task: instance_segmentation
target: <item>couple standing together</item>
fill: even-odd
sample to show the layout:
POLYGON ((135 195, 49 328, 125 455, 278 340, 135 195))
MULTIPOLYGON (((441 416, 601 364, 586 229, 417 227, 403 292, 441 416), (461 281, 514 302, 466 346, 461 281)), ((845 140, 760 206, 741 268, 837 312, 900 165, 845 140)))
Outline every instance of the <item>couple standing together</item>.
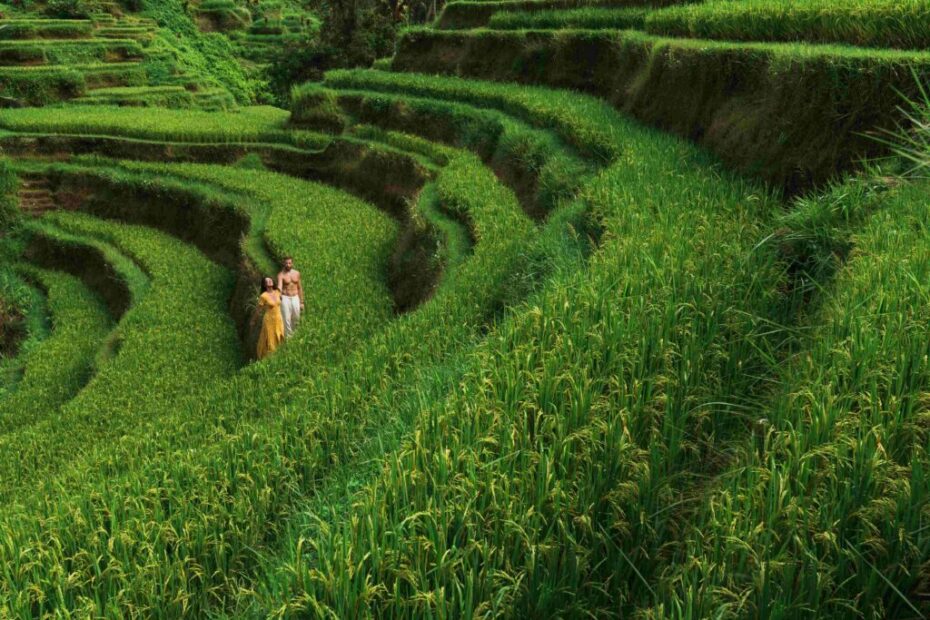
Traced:
POLYGON ((261 293, 258 304, 256 318, 260 314, 262 318, 262 326, 257 345, 257 358, 262 359, 273 353, 282 342, 293 334, 304 308, 304 297, 301 280, 300 272, 293 268, 293 258, 286 257, 276 281, 270 277, 263 277, 260 286, 261 293))

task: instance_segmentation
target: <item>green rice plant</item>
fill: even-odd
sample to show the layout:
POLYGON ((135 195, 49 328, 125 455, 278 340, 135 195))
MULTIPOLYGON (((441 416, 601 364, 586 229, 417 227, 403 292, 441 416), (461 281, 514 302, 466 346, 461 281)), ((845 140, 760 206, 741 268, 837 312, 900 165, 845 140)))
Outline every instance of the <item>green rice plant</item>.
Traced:
POLYGON ((906 166, 902 176, 926 176, 925 170, 930 164, 930 95, 925 84, 915 72, 914 77, 919 93, 913 98, 906 97, 901 108, 904 119, 896 128, 880 132, 873 137, 879 142, 889 148, 896 158, 906 166))
MULTIPOLYGON (((208 398, 193 398, 177 410, 178 425, 141 421, 134 434, 72 469, 48 489, 62 485, 54 495, 71 506, 47 506, 64 528, 51 535, 63 555, 42 544, 50 567, 77 548, 97 547, 85 528, 99 521, 102 505, 120 533, 108 550, 103 546, 83 557, 96 558, 99 551, 131 570, 98 573, 94 559, 71 567, 86 577, 62 589, 51 575, 37 575, 14 560, 0 589, 12 611, 31 605, 23 585, 25 579, 47 595, 40 608, 94 604, 83 593, 95 592, 95 599, 126 610, 155 604, 166 617, 185 611, 196 614, 217 597, 229 596, 254 565, 254 550, 274 535, 268 528, 306 490, 311 490, 328 472, 359 455, 402 410, 415 402, 415 396, 402 387, 436 364, 445 364, 453 350, 475 340, 484 322, 495 315, 525 275, 516 279, 534 229, 513 198, 475 158, 465 157, 444 169, 451 175, 436 185, 444 209, 459 211, 468 203, 480 208, 469 213, 478 241, 473 254, 444 279, 441 290, 418 311, 396 321, 344 361, 309 372, 301 372, 303 355, 320 341, 289 345, 267 362, 251 366, 208 398), (137 496, 142 488, 158 488, 159 502, 132 505, 63 491, 76 485, 113 497, 137 496), (184 552, 164 562, 149 563, 145 549, 163 548, 166 543, 184 552), (181 572, 195 557, 208 581, 180 579, 181 572), (160 536, 165 525, 181 535, 175 544, 160 536), (165 450, 185 455, 182 459, 162 459, 165 450), (145 523, 163 523, 153 529, 145 523)), ((26 511, 22 518, 10 511, 7 516, 19 541, 33 540, 26 511)), ((318 247, 324 249, 352 230, 340 218, 322 218, 339 228, 339 233, 318 247)), ((4 558, 14 558, 20 543, 14 542, 0 550, 4 558)), ((350 334, 359 328, 354 324, 345 326, 350 334)))
POLYGON ((107 62, 105 63, 95 63, 84 65, 69 65, 82 73, 87 89, 105 87, 140 85, 145 83, 146 77, 142 62, 107 62))
POLYGON ((184 90, 183 87, 174 85, 167 85, 163 86, 149 86, 127 87, 119 87, 95 89, 87 95, 90 97, 122 96, 123 95, 129 96, 136 95, 141 96, 150 94, 171 93, 175 93, 184 90))
POLYGON ((0 492, 8 498, 73 461, 82 450, 92 449, 94 442, 116 439, 134 427, 139 415, 152 416, 157 407, 164 407, 192 394, 202 394, 209 384, 234 372, 240 361, 235 334, 225 310, 231 284, 230 275, 195 250, 154 231, 100 221, 78 214, 59 213, 45 216, 65 230, 80 235, 99 236, 138 261, 153 280, 147 296, 124 316, 119 328, 119 352, 116 360, 100 368, 84 389, 60 409, 33 424, 19 428, 0 437, 0 444, 8 446, 9 458, 0 459, 3 483, 0 492), (68 427, 73 441, 61 442, 54 429, 68 427))
POLYGON ((282 135, 287 116, 285 111, 270 107, 246 107, 228 112, 206 112, 191 110, 148 109, 144 110, 107 106, 70 106, 64 115, 61 111, 35 108, 8 110, 0 110, 0 127, 14 131, 27 132, 123 135, 145 139, 187 142, 244 142, 275 141, 282 135))
MULTIPOLYGON (((557 272, 540 293, 514 309, 468 359, 464 378, 437 400, 421 400, 414 432, 382 462, 373 481, 350 499, 312 503, 320 511, 299 516, 282 558, 266 575, 255 615, 338 617, 569 617, 622 615, 644 596, 661 540, 681 526, 677 501, 719 464, 729 441, 742 437, 752 423, 743 415, 767 389, 760 377, 780 355, 784 334, 772 323, 787 319, 780 292, 785 272, 774 253, 756 248, 779 208, 763 189, 725 175, 687 145, 638 128, 613 114, 611 128, 625 148, 579 195, 603 227, 602 243, 582 271, 557 272)), ((549 94, 544 90, 499 88, 494 96, 516 100, 494 103, 498 109, 549 94)), ((488 84, 478 83, 466 98, 478 100, 488 84)), ((470 82, 458 80, 459 93, 469 90, 470 82)))
POLYGON ((930 55, 922 51, 875 50, 840 46, 668 39, 633 31, 565 30, 553 31, 513 31, 479 30, 464 32, 417 29, 402 34, 392 66, 394 70, 459 76, 542 85, 586 92, 604 98, 642 121, 686 137, 697 139, 731 166, 796 194, 858 167, 862 159, 888 153, 865 133, 891 129, 904 119, 899 109, 900 93, 915 97, 914 71, 923 80, 930 76, 930 55))
POLYGON ((34 286, 18 272, 11 268, 12 260, 4 256, 4 264, 0 270, 0 315, 3 319, 0 329, 0 347, 0 402, 4 401, 15 388, 16 384, 21 380, 25 363, 31 351, 40 345, 49 334, 45 300, 38 288, 34 286))
POLYGON ((34 44, 32 41, 28 41, 26 45, 22 45, 0 48, 0 65, 26 65, 45 64, 47 60, 44 49, 39 45, 34 44))
POLYGON ((140 25, 129 26, 123 25, 122 26, 104 27, 98 27, 94 32, 94 36, 98 38, 111 39, 133 39, 145 43, 151 42, 157 34, 157 29, 150 26, 140 25))
POLYGON ((646 31, 664 35, 740 41, 802 41, 814 43, 837 43, 880 48, 923 49, 930 47, 930 3, 924 0, 709 0, 703 3, 672 7, 652 13, 646 18, 646 31))
POLYGON ((636 8, 608 8, 594 7, 564 10, 553 10, 526 12, 518 11, 498 11, 493 14, 488 23, 488 28, 505 30, 526 29, 530 30, 539 29, 618 29, 644 29, 646 16, 650 13, 650 9, 636 8))
POLYGON ((61 39, 90 37, 93 30, 93 23, 88 20, 63 20, 41 19, 0 19, 0 40, 19 39, 61 39))
POLYGON ((40 55, 49 64, 85 64, 100 61, 122 61, 141 58, 143 54, 142 46, 136 41, 131 39, 66 39, 58 40, 51 39, 42 41, 24 40, 0 40, 0 62, 11 64, 34 61, 40 55))
MULTIPOLYGON (((560 140, 550 133, 536 130, 519 121, 498 112, 447 101, 430 100, 405 94, 400 96, 348 88, 323 92, 333 99, 327 106, 340 105, 346 112, 336 110, 340 114, 348 114, 360 122, 376 124, 380 127, 416 134, 432 140, 473 151, 491 166, 517 195, 526 210, 536 219, 543 217, 563 200, 571 197, 591 172, 591 167, 568 150, 560 140)), ((304 94, 307 87, 299 87, 292 96, 295 109, 318 105, 304 94)), ((320 91, 319 86, 309 85, 314 93, 320 91)))
POLYGON ((18 100, 30 105, 43 105, 76 96, 83 92, 86 86, 84 78, 81 72, 71 67, 56 66, 52 67, 43 66, 33 67, 0 67, 0 91, 3 97, 18 100))
POLYGON ((238 5, 232 0, 207 0, 199 4, 198 9, 200 10, 235 9, 238 5))
POLYGON ((383 125, 377 125, 357 124, 347 129, 347 135, 354 139, 381 144, 409 154, 415 157, 426 167, 436 171, 447 164, 454 151, 445 145, 425 139, 420 135, 415 135, 394 130, 385 129, 383 125))
MULTIPOLYGON (((930 555, 930 542, 925 535, 930 503, 927 493, 927 417, 924 399, 929 385, 926 283, 930 268, 927 243, 926 182, 887 187, 851 230, 851 252, 813 319, 803 353, 783 367, 776 393, 759 412, 753 438, 738 449, 730 465, 698 500, 700 507, 670 556, 652 604, 643 609, 643 617, 671 617, 684 608, 694 616, 744 617, 760 613, 788 617, 806 614, 811 610, 824 617, 847 616, 851 610, 863 617, 921 617, 927 613, 922 572, 930 555)), ((859 179, 802 206, 805 211, 835 211, 839 196, 856 196, 859 179)), ((848 205, 855 210, 860 202, 852 199, 848 205)))
POLYGON ((136 87, 97 89, 91 90, 85 95, 74 100, 74 104, 85 105, 133 106, 148 107, 153 106, 175 108, 190 108, 195 106, 193 94, 180 86, 157 86, 155 87, 136 87))
POLYGON ((348 89, 387 93, 406 93, 419 97, 458 101, 470 105, 494 107, 534 124, 551 127, 552 131, 584 155, 598 162, 607 162, 619 156, 622 151, 614 124, 607 121, 616 114, 610 106, 593 98, 581 97, 562 91, 537 91, 501 84, 462 80, 458 78, 395 73, 369 70, 341 70, 326 73, 326 84, 334 88, 348 89))
POLYGON ((197 91, 192 94, 194 105, 200 109, 214 111, 230 111, 236 108, 237 104, 231 93, 223 88, 210 88, 197 91))
POLYGON ((14 391, 0 396, 0 432, 7 432, 16 427, 29 424, 54 411, 76 394, 92 375, 95 358, 112 326, 112 321, 103 303, 75 277, 64 273, 29 269, 26 273, 37 280, 47 292, 47 304, 52 330, 49 336, 29 349, 20 361, 23 366, 22 379, 18 382, 14 391))
POLYGON ((10 225, 17 218, 18 212, 18 199, 17 194, 19 187, 19 180, 8 159, 4 157, 0 157, 0 228, 4 228, 10 225))
POLYGON ((294 125, 331 133, 339 134, 345 129, 346 121, 334 94, 315 84, 306 84, 292 89, 291 98, 291 110, 290 123, 294 125))
POLYGON ((522 13, 529 17, 536 12, 557 12, 575 9, 588 9, 596 7, 622 9, 658 7, 681 4, 681 0, 487 0, 456 0, 445 5, 436 22, 436 28, 459 30, 485 27, 499 13, 522 13))

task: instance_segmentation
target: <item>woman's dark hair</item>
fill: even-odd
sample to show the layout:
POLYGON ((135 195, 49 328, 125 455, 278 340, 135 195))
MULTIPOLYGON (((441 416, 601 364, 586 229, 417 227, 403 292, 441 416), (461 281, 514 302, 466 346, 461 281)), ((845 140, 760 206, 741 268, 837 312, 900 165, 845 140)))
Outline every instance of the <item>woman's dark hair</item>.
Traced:
POLYGON ((277 283, 276 285, 275 279, 269 276, 263 276, 260 281, 259 289, 261 294, 262 293, 266 292, 265 281, 270 279, 272 282, 272 290, 278 290, 277 283))

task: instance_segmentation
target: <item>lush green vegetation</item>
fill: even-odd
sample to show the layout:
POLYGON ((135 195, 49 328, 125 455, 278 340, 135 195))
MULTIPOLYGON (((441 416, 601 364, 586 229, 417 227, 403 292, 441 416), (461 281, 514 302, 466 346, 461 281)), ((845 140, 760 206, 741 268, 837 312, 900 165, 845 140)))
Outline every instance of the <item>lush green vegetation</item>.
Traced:
MULTIPOLYGON (((40 345, 48 335, 45 301, 39 290, 8 265, 5 263, 0 273, 0 317, 3 321, 0 333, 0 398, 4 398, 15 386, 22 376, 24 366, 30 350, 40 345)), ((12 257, 4 255, 4 262, 12 263, 12 257)))
POLYGON ((484 26, 499 13, 519 13, 532 20, 532 13, 541 12, 552 14, 568 11, 597 8, 613 8, 622 13, 630 11, 634 14, 646 11, 651 8, 679 4, 681 0, 487 0, 456 0, 446 5, 437 21, 437 27, 447 29, 459 29, 476 28, 484 26))
POLYGON ((135 40, 96 40, 92 39, 82 40, 62 39, 64 40, 44 40, 39 43, 31 41, 0 41, 0 62, 7 64, 18 61, 54 64, 72 64, 91 63, 103 59, 124 60, 139 58, 142 54, 141 46, 135 40))
POLYGON ((148 15, 154 19, 160 27, 153 45, 166 51, 161 59, 151 59, 148 69, 150 75, 165 80, 178 71, 201 86, 220 86, 231 92, 239 103, 249 103, 255 100, 257 86, 254 80, 250 79, 232 54, 232 48, 228 40, 218 33, 201 33, 181 0, 144 0, 143 5, 148 15))
POLYGON ((532 2, 521 1, 485 2, 456 1, 447 6, 439 22, 441 27, 455 29, 486 26, 493 29, 634 29, 667 36, 753 42, 766 41, 836 43, 879 48, 926 49, 930 44, 927 34, 930 17, 930 5, 924 0, 862 0, 854 3, 832 0, 711 0, 664 7, 656 3, 603 1, 581 2, 547 0, 532 2))
POLYGON ((564 140, 596 161, 609 161, 620 155, 622 148, 615 124, 608 122, 616 114, 608 105, 593 98, 578 96, 567 92, 527 89, 507 85, 464 81, 456 78, 357 70, 353 71, 334 71, 327 74, 326 83, 338 87, 356 88, 378 92, 403 92, 415 95, 475 104, 486 107, 499 108, 503 111, 526 119, 535 125, 549 126, 564 140))
POLYGON ((149 87, 129 87, 99 88, 84 96, 76 99, 74 103, 100 105, 145 106, 154 106, 170 108, 191 108, 198 107, 203 109, 226 110, 236 108, 235 101, 226 89, 213 89, 193 92, 181 86, 151 86, 149 87))
POLYGON ((746 43, 666 38, 635 31, 587 30, 524 31, 480 30, 463 31, 413 29, 404 33, 390 68, 394 70, 519 82, 583 91, 602 97, 643 121, 701 142, 733 167, 787 189, 793 195, 854 168, 861 159, 885 151, 859 127, 879 133, 902 123, 901 96, 916 97, 918 81, 930 80, 930 56, 924 51, 872 50, 851 47, 758 42, 746 43))
MULTIPOLYGON (((592 166, 572 152, 556 135, 535 129, 523 122, 500 112, 447 100, 438 100, 410 96, 411 89, 399 96, 389 92, 378 92, 377 81, 368 79, 380 75, 356 72, 351 74, 331 73, 327 85, 338 86, 339 90, 325 90, 315 85, 306 85, 294 91, 292 121, 309 122, 330 130, 344 127, 350 117, 361 123, 376 123, 381 127, 417 134, 432 140, 473 151, 492 167, 501 179, 514 190, 527 212, 536 219, 542 218, 563 200, 573 196, 592 171, 592 166), (355 90, 369 87, 373 90, 355 90)), ((394 86, 403 89, 403 81, 394 86)))
POLYGON ((649 10, 640 8, 624 9, 594 8, 579 8, 581 9, 537 11, 532 12, 504 11, 495 12, 490 18, 488 27, 496 29, 640 29, 644 27, 649 10))
POLYGON ((93 23, 89 20, 62 20, 40 19, 17 19, 13 20, 0 20, 0 40, 48 38, 53 39, 79 38, 89 36, 93 29, 93 23))
POLYGON ((0 127, 21 132, 42 132, 98 135, 103 134, 126 135, 139 138, 187 142, 242 142, 272 140, 281 133, 288 115, 285 111, 269 107, 251 107, 225 113, 184 110, 156 109, 142 114, 135 110, 120 107, 98 106, 72 106, 65 115, 56 109, 30 108, 0 111, 0 127))
POLYGON ((394 56, 364 68, 391 49, 396 24, 432 21, 442 6, 401 2, 267 3, 58 0, 3 9, 0 25, 0 148, 0 248, 0 617, 638 618, 915 618, 927 615, 930 556, 926 394, 930 391, 927 184, 930 57, 922 40, 924 3, 583 0, 452 2, 431 27, 405 29, 394 56), (301 271, 307 305, 298 331, 268 358, 255 361, 257 283, 289 255, 301 271))
POLYGON ((926 182, 888 190, 882 182, 854 181, 802 204, 785 221, 790 237, 807 244, 819 237, 854 249, 802 340, 805 353, 783 367, 779 384, 757 419, 752 442, 746 442, 733 456, 731 466, 714 483, 671 561, 664 567, 655 609, 689 608, 699 616, 723 610, 736 615, 768 613, 793 617, 815 608, 823 616, 843 617, 853 606, 866 616, 917 617, 923 614, 914 594, 922 591, 921 572, 929 550, 924 528, 927 514, 927 452, 926 413, 917 398, 928 386, 926 320, 926 274, 930 264, 927 248, 926 182), (755 580, 742 568, 764 564, 773 571, 755 580))
MULTIPOLYGON (((418 376, 433 378, 428 368, 441 368, 454 348, 475 338, 489 312, 493 314, 521 280, 513 271, 527 260, 525 253, 532 227, 515 202, 474 159, 465 158, 437 183, 437 196, 446 210, 454 211, 481 206, 472 216, 477 243, 473 254, 444 279, 441 291, 418 313, 396 323, 342 363, 301 372, 308 347, 317 348, 318 342, 289 345, 280 355, 241 374, 233 385, 220 385, 212 397, 192 399, 185 405, 172 407, 177 425, 138 420, 141 425, 160 430, 152 436, 143 432, 98 452, 85 468, 77 464, 67 478, 85 478, 82 487, 97 479, 94 492, 119 497, 132 488, 160 487, 168 505, 178 506, 170 518, 177 532, 184 532, 185 565, 194 553, 211 578, 209 583, 173 579, 181 565, 148 562, 142 549, 170 544, 145 524, 164 520, 163 503, 122 507, 137 514, 119 516, 124 542, 104 553, 136 568, 120 573, 100 573, 87 582, 59 591, 52 572, 43 576, 14 569, 1 589, 18 592, 24 578, 47 593, 49 605, 73 605, 82 592, 112 593, 126 606, 165 604, 164 590, 151 590, 138 580, 146 573, 156 583, 163 583, 195 609, 200 609, 219 587, 228 592, 253 564, 254 548, 267 538, 269 519, 280 516, 297 497, 296 493, 334 467, 378 446, 376 439, 398 422, 396 412, 419 404, 419 395, 402 387, 418 376), (161 459, 158 454, 193 445, 202 448, 181 461, 161 459), (286 394, 260 387, 283 384, 293 386, 286 394), (214 426, 217 415, 230 421, 224 430, 214 426), (243 486, 243 475, 256 483, 243 486), (206 486, 194 480, 220 482, 206 486), (170 474, 164 467, 179 468, 170 474)), ((58 494, 79 502, 58 515, 83 515, 53 535, 61 551, 87 546, 85 528, 102 516, 97 502, 83 499, 84 494, 58 494)), ((364 337, 356 321, 345 326, 348 336, 364 337)), ((25 527, 19 532, 28 538, 28 520, 15 519, 25 527)), ((16 544, 3 551, 15 554, 16 544)), ((14 607, 28 604, 24 597, 14 607)))
POLYGON ((646 30, 666 35, 743 41, 804 41, 816 43, 841 43, 882 48, 923 49, 930 47, 930 4, 924 0, 711 0, 702 3, 670 8, 653 13, 646 18, 646 30))
POLYGON ((222 320, 231 285, 229 274, 213 265, 195 250, 153 231, 97 221, 72 214, 60 214, 51 220, 67 231, 103 238, 134 258, 152 278, 152 285, 142 302, 134 306, 120 323, 118 363, 109 363, 98 371, 85 388, 59 410, 0 438, 9 457, 0 461, 0 470, 4 470, 2 492, 6 498, 73 461, 82 448, 89 449, 87 438, 105 442, 118 437, 133 428, 139 412, 154 414, 153 407, 167 405, 191 394, 199 394, 212 382, 233 372, 238 366, 239 356, 235 335, 229 319, 222 320), (63 443, 54 429, 68 427, 77 443, 63 443))
POLYGON ((0 431, 5 433, 16 427, 28 426, 41 417, 52 413, 75 395, 91 376, 96 358, 111 327, 111 321, 104 304, 75 277, 61 272, 36 271, 31 273, 47 291, 47 305, 53 334, 22 352, 23 375, 11 393, 0 395, 0 431))

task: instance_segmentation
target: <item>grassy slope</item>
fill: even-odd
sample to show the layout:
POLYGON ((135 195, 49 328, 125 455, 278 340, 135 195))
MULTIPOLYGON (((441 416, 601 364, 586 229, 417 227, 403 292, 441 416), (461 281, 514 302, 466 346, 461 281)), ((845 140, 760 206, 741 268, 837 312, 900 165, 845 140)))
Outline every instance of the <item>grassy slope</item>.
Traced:
MULTIPOLYGON (((7 570, 0 584, 2 603, 22 616, 61 607, 124 614, 151 606, 161 615, 200 614, 239 595, 251 600, 258 551, 285 548, 262 579, 262 610, 361 616, 603 614, 638 608, 658 617, 769 610, 796 615, 816 605, 839 616, 854 604, 874 615, 905 615, 919 565, 928 557, 921 524, 926 512, 924 469, 925 421, 913 392, 924 392, 926 336, 910 309, 924 300, 923 216, 915 206, 924 188, 902 190, 895 203, 904 223, 877 215, 856 239, 864 253, 838 281, 838 300, 867 300, 859 306, 829 304, 823 316, 832 320, 807 345, 817 363, 788 370, 785 395, 770 403, 756 373, 767 372, 782 331, 781 269, 766 246, 756 246, 773 224, 774 205, 759 188, 728 177, 687 146, 625 124, 599 102, 566 94, 434 78, 333 73, 329 84, 490 105, 536 124, 552 123, 562 138, 604 168, 579 196, 604 230, 600 250, 583 269, 573 260, 468 354, 490 320, 526 290, 511 278, 531 280, 544 247, 514 199, 473 157, 455 156, 434 186, 438 206, 473 223, 478 243, 423 309, 386 326, 383 311, 373 320, 351 325, 354 310, 322 323, 304 341, 208 390, 173 402, 170 417, 139 420, 134 435, 87 453, 74 468, 26 500, 29 510, 8 509, 8 535, 0 547, 7 570), (352 520, 338 484, 330 487, 327 476, 397 443, 410 425, 416 430, 353 497, 352 520), (816 433, 795 430, 796 396, 817 390, 824 367, 835 370, 837 390, 812 398, 816 433), (741 414, 748 407, 769 407, 776 431, 764 460, 754 463, 753 420, 741 414), (704 511, 679 510, 681 505, 703 500, 704 478, 729 464, 721 455, 734 449, 741 458, 707 497, 704 511), (346 329, 331 342, 341 363, 321 366, 312 347, 328 330, 346 329), (283 526, 283 519, 298 506, 335 507, 331 513, 283 526), (767 502, 784 489, 804 507, 786 517, 767 502), (750 581, 760 556, 774 560, 772 578, 750 581), (668 562, 684 532, 687 551, 703 562, 668 562), (837 416, 852 408, 857 418, 831 432, 837 416), (746 573, 716 570, 724 561, 747 568, 746 573), (742 595, 745 607, 731 606, 724 593, 742 595), (26 549, 42 558, 41 566, 23 561, 26 549), (54 517, 40 533, 34 514, 54 517), (727 544, 758 536, 751 549, 727 544), (841 519, 841 545, 829 537, 841 519), (893 261, 904 247, 908 261, 893 261)), ((151 166, 150 170, 216 183, 268 201, 289 194, 288 210, 306 206, 299 184, 211 168, 151 166)), ((359 229, 325 212, 319 244, 307 243, 285 215, 272 222, 283 243, 307 248, 308 264, 351 230, 361 244, 373 230, 358 220, 359 229)), ((191 130, 153 125, 148 136, 190 138, 191 130)), ((342 290, 330 300, 339 312, 356 300, 342 290)), ((321 267, 319 284, 324 291, 341 282, 321 267)), ((236 138, 221 123, 205 133, 236 138)), ((333 265, 356 258, 350 243, 333 265)), ((374 269, 361 282, 378 282, 374 269)))
POLYGON ((703 3, 665 9, 649 15, 645 21, 645 30, 664 35, 744 41, 806 41, 814 43, 836 43, 880 48, 925 49, 930 46, 930 2, 923 0, 711 0, 703 3))
MULTIPOLYGON (((226 594, 251 571, 255 552, 274 535, 273 525, 301 494, 311 493, 330 470, 352 460, 369 437, 373 438, 404 408, 417 401, 410 382, 447 358, 451 351, 474 338, 487 316, 495 313, 512 288, 507 284, 525 262, 524 253, 531 227, 511 196, 498 187, 483 169, 466 159, 448 171, 447 180, 436 185, 441 199, 448 208, 482 208, 477 249, 444 284, 444 289, 417 313, 396 322, 344 362, 319 373, 294 374, 292 348, 241 373, 234 383, 178 408, 176 425, 158 429, 156 442, 139 437, 108 448, 96 475, 111 473, 105 486, 91 487, 113 499, 136 496, 154 484, 163 500, 155 504, 120 505, 106 520, 117 523, 121 533, 116 545, 96 550, 128 567, 124 573, 97 573, 92 561, 78 569, 89 578, 61 590, 53 573, 34 574, 16 561, 0 589, 9 608, 22 609, 29 597, 17 594, 28 581, 48 594, 47 605, 74 606, 82 593, 93 591, 122 608, 156 604, 169 616, 176 607, 163 602, 184 600, 194 609, 202 609, 214 597, 226 594), (164 527, 182 533, 181 554, 169 554, 169 562, 149 563, 149 550, 164 549, 166 541, 158 534, 164 527), (206 581, 188 578, 183 567, 194 561, 205 569, 206 581), (178 450, 182 458, 164 459, 164 451, 194 443, 198 451, 178 450), (289 386, 284 394, 267 386, 289 386)), ((39 542, 30 513, 7 515, 16 538, 2 549, 4 557, 14 558, 20 545, 40 544, 49 556, 48 568, 90 544, 85 530, 104 518, 98 502, 83 494, 57 494, 58 501, 36 510, 56 515, 63 528, 44 540, 57 539, 54 548, 39 542)), ((144 435, 148 424, 136 429, 144 435)))
POLYGON ((140 110, 129 108, 101 106, 71 106, 65 115, 59 111, 40 108, 29 108, 0 111, 0 126, 15 131, 26 132, 128 135, 142 139, 213 142, 258 141, 267 136, 279 136, 288 117, 285 111, 270 107, 250 107, 230 112, 207 112, 192 110, 140 110))
POLYGON ((595 6, 541 10, 517 3, 500 5, 487 19, 487 27, 494 29, 637 29, 660 35, 689 38, 753 42, 764 41, 831 43, 879 48, 926 49, 930 44, 927 26, 930 22, 930 4, 924 0, 910 0, 903 2, 888 0, 868 0, 857 2, 830 0, 738 0, 712 0, 707 2, 685 4, 662 9, 622 8, 595 6))
MULTIPOLYGON (((466 378, 454 392, 422 404, 414 436, 384 464, 381 477, 356 497, 351 520, 341 512, 311 516, 305 529, 295 528, 282 565, 266 577, 267 610, 353 616, 412 617, 483 612, 518 616, 614 609, 619 601, 597 592, 602 579, 636 579, 599 527, 634 527, 615 521, 627 513, 673 500, 688 480, 671 472, 699 468, 714 431, 711 421, 728 418, 726 408, 701 408, 701 403, 746 395, 748 378, 736 369, 763 365, 754 346, 764 345, 749 316, 771 311, 779 270, 764 254, 747 261, 745 254, 774 206, 752 188, 718 176, 686 146, 633 127, 587 98, 539 90, 447 79, 431 84, 421 76, 337 74, 332 81, 424 95, 430 87, 434 96, 506 109, 549 127, 590 152, 592 146, 608 147, 619 156, 580 195, 606 229, 602 245, 585 271, 554 278, 540 295, 517 311, 466 364, 466 378), (565 537, 576 542, 577 564, 563 564, 565 537), (641 496, 625 490, 633 473, 640 477, 641 496), (682 229, 690 231, 693 244, 674 243, 682 229), (698 438, 680 436, 680 428, 693 428, 698 438), (601 113, 580 115, 581 108, 601 113), (674 275, 688 271, 687 281, 674 275)), ((628 539, 642 543, 652 534, 646 529, 628 539)))
POLYGON ((530 31, 477 30, 462 32, 417 29, 405 32, 399 40, 398 51, 391 65, 395 70, 541 85, 587 92, 605 99, 644 122, 700 142, 718 154, 730 166, 793 192, 804 191, 858 165, 860 158, 885 152, 864 132, 892 128, 901 120, 900 93, 917 96, 913 70, 924 79, 930 76, 930 55, 922 51, 870 50, 840 46, 775 43, 740 43, 660 37, 634 31, 588 30, 530 31))
POLYGON ((149 61, 147 68, 150 77, 168 76, 172 65, 190 74, 194 80, 207 79, 214 82, 203 86, 219 85, 227 89, 241 105, 254 102, 257 96, 256 84, 247 77, 242 67, 235 58, 232 46, 224 36, 214 33, 201 33, 186 10, 183 0, 144 0, 144 15, 154 18, 161 28, 155 45, 169 51, 171 57, 168 65, 160 66, 157 61, 149 61))
MULTIPOLYGON (((383 282, 383 273, 396 231, 396 224, 387 216, 369 205, 333 189, 265 171, 233 169, 207 165, 165 165, 131 164, 130 169, 207 183, 243 194, 252 199, 253 227, 275 257, 291 255, 302 271, 307 308, 300 332, 291 345, 301 347, 300 364, 308 373, 315 363, 332 362, 364 337, 382 327, 391 317, 390 293, 383 282), (338 245, 330 241, 337 236, 343 238, 338 245)), ((268 265, 269 275, 274 275, 271 271, 277 265, 268 265)))
MULTIPOLYGON (((924 525, 930 508, 926 480, 926 321, 918 309, 926 306, 925 184, 908 185, 878 199, 844 186, 821 199, 837 218, 868 220, 853 236, 854 256, 838 278, 824 308, 797 332, 790 328, 791 314, 778 314, 779 268, 765 264, 770 226, 764 211, 741 212, 751 203, 730 180, 693 168, 662 139, 640 140, 625 135, 623 163, 609 168, 586 196, 603 217, 608 237, 583 277, 555 283, 482 346, 465 379, 448 401, 423 405, 416 432, 384 465, 378 479, 353 497, 351 510, 317 501, 290 531, 290 549, 267 571, 257 612, 362 617, 468 616, 479 613, 519 616, 644 613, 649 617, 735 617, 773 613, 795 618, 814 609, 821 615, 843 618, 853 607, 870 617, 918 617, 928 545, 924 525), (756 349, 806 332, 788 364, 756 349)), ((534 93, 526 89, 411 76, 368 75, 336 74, 333 83, 433 95, 523 110, 534 93)))
POLYGON ((0 358, 0 398, 8 398, 8 393, 21 378, 25 361, 29 351, 40 344, 48 336, 49 328, 47 321, 45 300, 38 289, 22 278, 22 276, 5 264, 0 270, 0 306, 5 309, 9 317, 18 317, 14 324, 5 324, 3 330, 16 330, 17 334, 10 336, 16 343, 16 350, 6 353, 0 358))
POLYGON ((854 181, 810 202, 794 215, 803 219, 851 221, 851 259, 841 268, 804 338, 805 352, 782 368, 778 390, 759 414, 753 440, 740 448, 727 472, 716 480, 660 578, 648 617, 675 617, 682 608, 696 617, 722 614, 729 617, 765 614, 796 618, 814 609, 822 617, 846 617, 853 608, 865 617, 919 617, 927 610, 921 596, 930 543, 924 526, 930 513, 927 473, 928 420, 924 398, 930 383, 927 316, 930 220, 925 209, 927 182, 911 184, 878 194, 863 190, 864 182, 854 181))
POLYGON ((23 360, 24 374, 15 391, 0 400, 0 432, 7 432, 14 427, 32 423, 38 418, 56 410, 79 390, 91 376, 95 359, 112 324, 108 312, 99 299, 74 277, 60 272, 36 271, 31 273, 47 291, 48 307, 53 331, 51 336, 28 350, 28 356, 23 360))
POLYGON ((93 450, 99 442, 107 443, 134 428, 139 418, 151 416, 182 397, 202 392, 211 383, 235 371, 240 361, 235 334, 225 311, 231 284, 229 274, 208 261, 199 253, 154 232, 95 221, 82 216, 60 214, 52 220, 68 231, 104 238, 138 261, 152 277, 152 287, 145 299, 125 316, 120 327, 120 348, 118 358, 100 370, 85 389, 59 411, 38 423, 18 429, 0 439, 0 444, 9 446, 9 457, 1 462, 4 496, 10 499, 26 491, 40 479, 52 475, 83 452, 93 450), (69 428, 70 441, 62 442, 56 429, 69 428))

